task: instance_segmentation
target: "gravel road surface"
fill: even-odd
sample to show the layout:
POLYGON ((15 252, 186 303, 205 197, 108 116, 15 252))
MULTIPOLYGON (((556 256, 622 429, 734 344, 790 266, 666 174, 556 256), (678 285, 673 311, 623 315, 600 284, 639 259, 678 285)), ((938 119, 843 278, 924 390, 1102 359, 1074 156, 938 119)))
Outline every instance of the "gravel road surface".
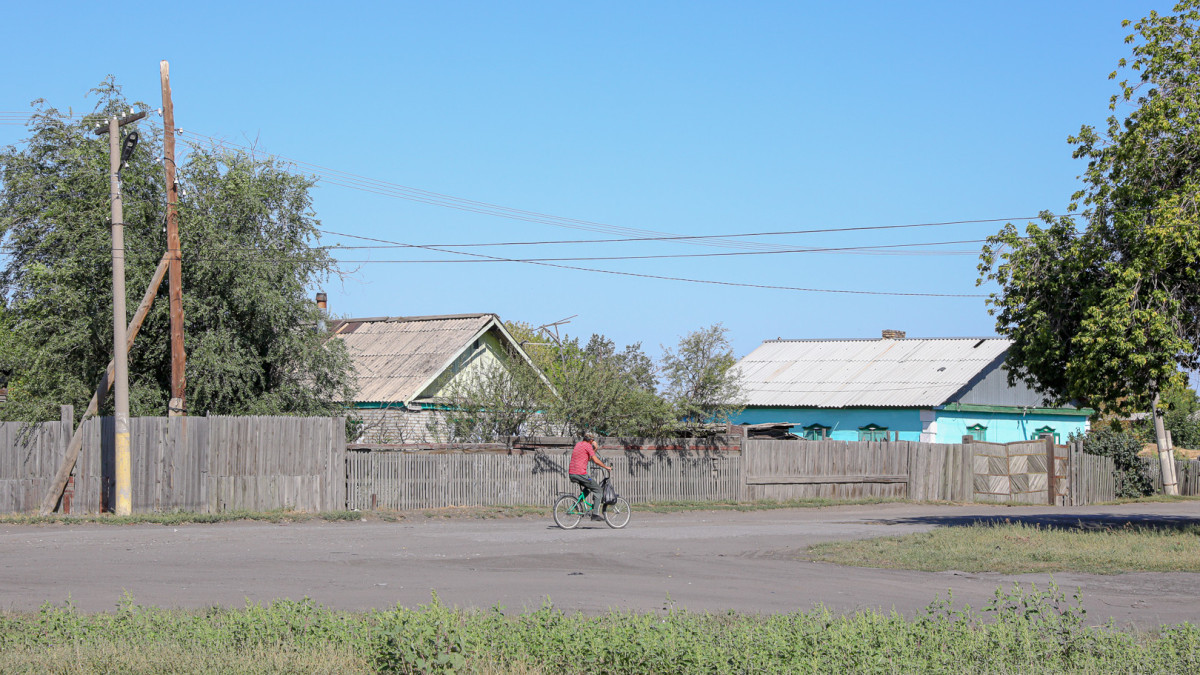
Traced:
MULTIPOLYGON (((818 542, 901 534, 969 523, 981 518, 1063 523, 1153 521, 1200 522, 1200 504, 1189 502, 1077 508, 903 505, 899 504, 743 512, 637 513, 625 530, 611 530, 603 523, 586 522, 572 532, 556 528, 550 518, 404 520, 400 522, 227 523, 208 525, 104 525, 0 526, 0 607, 25 610, 68 600, 84 611, 111 610, 125 592, 140 604, 190 608, 308 597, 331 608, 360 609, 429 603, 433 589, 446 604, 484 608, 500 605, 513 612, 549 603, 568 611, 602 612, 609 609, 654 610, 669 605, 694 610, 774 613, 805 609, 821 603, 839 612, 868 608, 915 613, 949 589, 957 602, 980 608, 1000 585, 1049 581, 1049 575, 978 574, 849 568, 803 561, 804 548, 818 542)), ((1069 573, 1053 575, 1063 589, 1081 587, 1089 622, 1100 623, 1111 616, 1120 625, 1147 626, 1200 620, 1200 573, 1138 573, 1107 576, 1069 573)))

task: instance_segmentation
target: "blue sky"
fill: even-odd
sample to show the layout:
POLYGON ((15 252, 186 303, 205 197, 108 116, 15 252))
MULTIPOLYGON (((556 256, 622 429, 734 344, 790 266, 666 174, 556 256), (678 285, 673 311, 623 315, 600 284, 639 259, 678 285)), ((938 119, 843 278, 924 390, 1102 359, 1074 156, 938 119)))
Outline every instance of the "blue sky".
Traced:
MULTIPOLYGON (((158 61, 170 60, 177 126, 192 134, 214 137, 315 165, 401 186, 578 221, 608 225, 609 232, 581 230, 421 203, 336 185, 326 171, 313 196, 322 228, 334 232, 418 245, 614 238, 615 227, 682 235, 768 232, 1018 217, 1065 208, 1082 167, 1071 158, 1066 136, 1104 119, 1115 62, 1128 53, 1120 20, 1171 9, 1171 2, 775 3, 193 3, 120 12, 118 44, 104 43, 111 6, 95 3, 17 3, 5 9, 7 66, 0 73, 0 111, 26 110, 35 97, 90 112, 84 93, 111 72, 130 98, 160 106, 158 61)), ((911 336, 981 336, 995 333, 982 299, 825 293, 709 285, 506 263, 377 263, 462 257, 420 250, 374 249, 340 252, 353 274, 325 284, 333 313, 345 316, 414 315, 487 311, 537 325, 577 314, 565 331, 585 337, 599 331, 621 344, 641 342, 652 356, 690 330, 722 322, 740 357, 769 338, 877 337, 882 328, 904 329, 911 336)), ((562 263, 620 272, 762 285, 896 293, 976 294, 976 260, 977 243, 890 249, 941 255, 812 253, 562 263)), ((906 229, 760 237, 737 240, 782 248, 879 246, 983 239, 1002 222, 906 229)), ((746 252, 742 249, 673 240, 464 249, 493 256, 545 258, 746 252)), ((20 142, 25 129, 0 125, 0 145, 20 142)), ((322 244, 368 244, 343 235, 326 235, 322 244)))

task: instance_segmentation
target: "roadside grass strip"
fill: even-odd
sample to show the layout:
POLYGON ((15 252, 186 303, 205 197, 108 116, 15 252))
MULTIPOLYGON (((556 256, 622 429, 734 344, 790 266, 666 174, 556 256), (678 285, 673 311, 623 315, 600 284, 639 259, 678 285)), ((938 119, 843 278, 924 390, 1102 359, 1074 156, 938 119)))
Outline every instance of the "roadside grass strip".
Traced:
MULTIPOLYGON (((308 513, 283 509, 264 511, 232 510, 215 514, 178 511, 117 516, 112 514, 78 515, 53 514, 45 516, 26 514, 0 514, 0 525, 108 524, 115 525, 159 524, 164 525, 199 524, 245 521, 280 523, 320 521, 401 521, 409 518, 448 519, 548 518, 552 515, 550 505, 495 505, 491 506, 454 506, 403 511, 382 510, 372 511, 335 511, 308 513)), ((788 500, 730 501, 674 501, 633 504, 634 513, 671 513, 695 511, 755 511, 800 508, 818 508, 903 502, 897 499, 869 498, 853 500, 811 499, 788 500)))
POLYGON ((934 571, 994 572, 1009 574, 1068 571, 1101 574, 1117 574, 1125 572, 1200 572, 1200 526, 1193 523, 1088 527, 1066 527, 1018 523, 1003 523, 940 527, 930 532, 814 545, 806 551, 811 560, 849 566, 934 571))
POLYGON ((81 523, 119 525, 157 524, 165 525, 204 524, 244 521, 257 521, 275 523, 321 521, 359 521, 363 514, 353 511, 331 511, 316 513, 308 513, 279 509, 266 511, 232 510, 219 513, 201 513, 186 511, 157 512, 119 516, 113 514, 79 515, 55 514, 44 516, 28 514, 0 514, 0 525, 34 525, 77 524, 81 523))
POLYGON ((307 601, 281 601, 231 610, 178 611, 139 606, 126 597, 113 612, 86 615, 69 606, 44 606, 38 613, 0 613, 0 673, 199 673, 203 672, 472 673, 906 673, 1171 673, 1200 672, 1200 628, 1186 623, 1149 632, 1130 632, 1088 624, 1078 596, 1071 600, 1053 585, 1000 589, 980 611, 955 607, 951 598, 936 600, 915 617, 869 611, 840 616, 822 608, 771 615, 694 613, 677 609, 642 613, 614 611, 598 616, 565 613, 549 603, 534 611, 511 613, 499 607, 484 611, 450 608, 437 601, 415 609, 398 608, 364 613, 336 612, 307 601))

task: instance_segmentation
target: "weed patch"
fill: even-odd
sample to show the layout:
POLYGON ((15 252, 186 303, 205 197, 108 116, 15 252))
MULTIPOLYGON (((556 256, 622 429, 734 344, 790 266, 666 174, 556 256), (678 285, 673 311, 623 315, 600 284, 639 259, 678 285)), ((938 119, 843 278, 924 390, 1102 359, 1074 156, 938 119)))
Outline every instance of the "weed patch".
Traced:
POLYGON ((187 524, 205 524, 244 521, 254 521, 275 523, 294 522, 306 522, 315 520, 334 521, 360 520, 364 515, 353 511, 333 511, 317 513, 306 513, 280 509, 267 511, 233 510, 215 514, 184 511, 136 514, 127 516, 119 516, 112 514, 78 515, 53 514, 46 516, 19 514, 0 514, 0 524, 31 525, 76 524, 82 523, 116 525, 160 524, 168 526, 187 524))
POLYGON ((915 618, 871 611, 839 616, 823 608, 776 615, 694 613, 675 609, 645 613, 613 611, 597 617, 565 613, 549 603, 533 612, 510 614, 498 607, 485 611, 448 608, 436 599, 427 606, 360 613, 335 612, 308 601, 281 601, 234 610, 173 611, 139 606, 126 598, 114 612, 86 615, 69 606, 45 606, 36 613, 0 613, 0 672, 95 672, 298 672, 651 673, 840 672, 873 673, 919 672, 948 673, 1020 672, 1117 673, 1197 672, 1200 667, 1200 630, 1188 623, 1151 633, 1132 633, 1088 624, 1078 596, 1069 599, 1054 585, 1000 589, 982 611, 955 607, 951 598, 937 599, 915 618))
POLYGON ((1194 524, 1134 525, 1119 527, 1062 527, 1013 523, 1009 524, 984 524, 962 527, 941 527, 929 532, 893 537, 821 544, 808 548, 808 554, 813 560, 851 566, 910 569, 925 571, 959 570, 969 572, 996 572, 1008 574, 1069 571, 1108 574, 1137 571, 1170 572, 1200 572, 1200 527, 1194 524))

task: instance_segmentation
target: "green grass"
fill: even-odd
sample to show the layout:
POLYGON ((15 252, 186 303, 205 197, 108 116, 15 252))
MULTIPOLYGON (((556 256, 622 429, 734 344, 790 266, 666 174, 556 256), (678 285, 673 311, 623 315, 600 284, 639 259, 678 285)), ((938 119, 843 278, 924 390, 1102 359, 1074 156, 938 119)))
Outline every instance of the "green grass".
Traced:
POLYGON ((118 516, 111 514, 87 515, 73 515, 55 514, 44 516, 21 514, 0 514, 0 524, 39 525, 93 523, 98 524, 121 525, 149 524, 176 525, 191 523, 214 523, 244 521, 262 521, 271 523, 320 521, 358 521, 364 514, 352 511, 334 511, 318 513, 304 513, 281 509, 268 511, 235 510, 214 514, 179 511, 118 516))
POLYGON ((1135 498, 1122 498, 1103 504, 1120 504, 1143 503, 1164 503, 1187 502, 1195 502, 1200 501, 1200 496, 1179 496, 1157 495, 1135 498))
MULTIPOLYGON (((149 524, 174 525, 193 523, 214 523, 244 521, 259 521, 272 523, 321 521, 353 521, 368 520, 399 521, 411 518, 444 519, 551 518, 551 507, 538 505, 501 505, 496 506, 447 507, 402 511, 338 511, 318 513, 305 513, 286 510, 258 511, 234 510, 217 514, 209 514, 179 511, 118 516, 111 514, 87 515, 70 515, 54 514, 47 516, 20 514, 0 514, 0 524, 31 525, 74 524, 84 523, 118 525, 149 524)), ((728 501, 676 501, 633 504, 634 513, 671 513, 691 511, 754 511, 799 508, 822 508, 843 505, 877 504, 904 501, 895 499, 869 498, 854 500, 837 500, 813 498, 792 500, 728 501)))
POLYGON ((1068 571, 1107 574, 1140 571, 1163 572, 1200 572, 1200 526, 1192 524, 1179 525, 1078 528, 1066 528, 1016 524, 986 524, 958 527, 941 527, 926 533, 814 545, 806 553, 812 560, 851 566, 939 571, 994 572, 1009 574, 1068 571))
MULTIPOLYGON (((179 511, 118 516, 111 514, 87 515, 70 515, 54 514, 45 517, 25 514, 0 514, 0 524, 41 525, 89 523, 116 525, 149 524, 174 525, 194 523, 212 523, 246 521, 258 521, 274 523, 321 521, 401 521, 412 518, 445 519, 551 518, 551 507, 547 505, 497 506, 448 507, 401 511, 338 511, 319 513, 303 513, 283 509, 267 511, 234 510, 217 514, 208 514, 179 511)), ((745 512, 783 509, 814 508, 900 503, 949 505, 951 502, 914 502, 893 498, 866 498, 847 500, 819 498, 806 498, 792 500, 722 501, 668 501, 633 504, 633 513, 673 513, 700 511, 734 511, 745 512)), ((1200 497, 1178 497, 1152 496, 1147 498, 1118 500, 1111 504, 1200 501, 1200 497)), ((1016 508, 1040 505, 1005 503, 996 502, 990 505, 1016 508)))
POLYGON ((1187 623, 1148 633, 1090 626, 1078 597, 1068 600, 1057 588, 1015 587, 1010 591, 999 590, 981 612, 956 608, 950 599, 937 600, 916 617, 870 611, 838 616, 823 608, 773 615, 695 613, 681 610, 642 613, 614 611, 598 616, 565 613, 548 604, 535 612, 509 613, 498 607, 487 611, 451 609, 437 602, 418 608, 353 613, 332 611, 307 601, 282 601, 235 610, 180 611, 141 607, 126 598, 114 612, 86 615, 69 606, 46 606, 34 613, 0 613, 0 673, 201 673, 210 672, 277 673, 461 672, 476 673, 863 673, 1007 673, 1030 672, 1099 673, 1176 673, 1200 671, 1200 629, 1187 623))

